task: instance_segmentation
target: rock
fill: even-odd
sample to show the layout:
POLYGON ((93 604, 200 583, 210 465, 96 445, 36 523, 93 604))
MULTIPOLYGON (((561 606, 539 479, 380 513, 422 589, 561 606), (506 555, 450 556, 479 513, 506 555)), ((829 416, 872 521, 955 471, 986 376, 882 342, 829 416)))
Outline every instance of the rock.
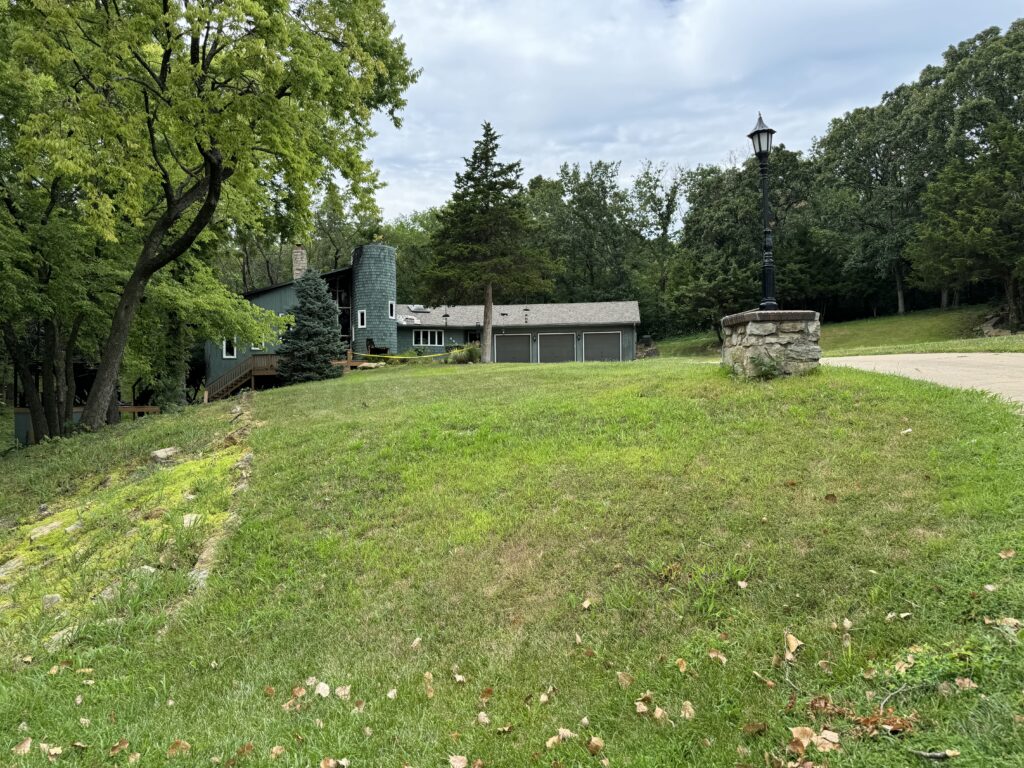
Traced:
POLYGON ((33 542, 42 537, 48 535, 62 526, 62 521, 56 520, 38 527, 32 530, 29 535, 30 542, 33 542))
POLYGON ((43 503, 39 505, 38 512, 38 517, 41 519, 47 517, 53 513, 49 508, 47 503, 43 503))
POLYGON ((187 529, 187 528, 191 528, 197 525, 201 519, 201 515, 194 513, 190 513, 183 516, 183 527, 187 529))
POLYGON ((75 533, 83 527, 83 524, 81 520, 79 520, 64 529, 66 533, 75 533))
POLYGON ((119 590, 117 584, 110 584, 98 594, 97 599, 107 602, 115 600, 119 594, 119 590))
POLYGON ((746 331, 747 336, 768 336, 776 333, 778 324, 770 322, 752 322, 747 324, 746 331))
POLYGON ((176 447, 168 447, 153 451, 150 455, 150 459, 158 463, 168 463, 179 453, 179 449, 176 447))
POLYGON ((55 653, 68 645, 77 631, 77 626, 73 625, 59 631, 44 641, 44 646, 49 653, 55 653))
POLYGON ((57 606, 62 600, 61 595, 55 593, 42 596, 42 610, 47 611, 57 606))
POLYGON ((157 569, 155 567, 148 565, 142 565, 134 570, 135 573, 145 575, 150 575, 156 572, 157 569))
POLYGON ((0 565, 0 578, 6 577, 19 569, 23 563, 22 558, 16 557, 6 561, 0 565))

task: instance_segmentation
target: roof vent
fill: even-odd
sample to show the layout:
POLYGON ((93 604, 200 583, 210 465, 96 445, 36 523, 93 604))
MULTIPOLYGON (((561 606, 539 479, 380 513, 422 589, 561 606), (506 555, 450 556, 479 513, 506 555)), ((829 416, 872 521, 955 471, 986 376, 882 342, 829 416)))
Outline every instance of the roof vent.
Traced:
POLYGON ((427 308, 421 304, 412 304, 408 305, 409 311, 422 313, 428 312, 427 308))

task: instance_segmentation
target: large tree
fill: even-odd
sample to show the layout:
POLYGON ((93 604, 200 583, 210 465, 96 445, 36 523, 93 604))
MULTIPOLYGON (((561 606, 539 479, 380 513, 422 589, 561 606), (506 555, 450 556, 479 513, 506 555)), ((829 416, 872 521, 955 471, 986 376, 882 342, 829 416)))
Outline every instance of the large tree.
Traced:
POLYGON ((438 228, 431 241, 437 259, 430 273, 434 299, 447 302, 483 300, 482 362, 491 362, 492 321, 494 294, 505 300, 522 299, 550 290, 551 261, 544 252, 529 247, 528 232, 530 225, 523 186, 521 182, 522 167, 520 162, 503 163, 498 161, 499 136, 489 123, 484 122, 482 138, 475 143, 471 157, 465 159, 465 171, 456 174, 454 195, 438 214, 438 228))
POLYGON ((415 74, 380 0, 313 0, 296 4, 285 0, 140 0, 131 4, 94 0, 44 4, 13 0, 4 12, 10 45, 5 52, 34 83, 45 83, 57 92, 48 114, 31 114, 23 130, 31 139, 22 143, 23 177, 55 179, 66 164, 81 176, 78 204, 96 218, 110 240, 131 245, 132 257, 124 265, 117 297, 82 420, 90 428, 103 423, 116 386, 124 353, 148 283, 162 270, 186 255, 219 215, 229 215, 245 226, 276 197, 304 223, 313 189, 340 173, 358 195, 371 195, 377 178, 363 155, 373 112, 386 111, 393 119, 415 74))

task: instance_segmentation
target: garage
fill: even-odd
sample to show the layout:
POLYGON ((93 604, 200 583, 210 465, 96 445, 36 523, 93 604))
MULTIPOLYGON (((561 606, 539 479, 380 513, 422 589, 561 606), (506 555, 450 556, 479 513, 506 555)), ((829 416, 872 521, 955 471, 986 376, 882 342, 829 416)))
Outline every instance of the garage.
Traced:
POLYGON ((583 359, 588 362, 595 361, 621 361, 621 332, 616 331, 612 332, 583 332, 583 359))
POLYGON ((531 363, 531 339, 530 334, 496 334, 494 337, 495 361, 501 363, 531 363))
POLYGON ((576 350, 575 333, 538 333, 538 359, 540 363, 576 362, 576 350))

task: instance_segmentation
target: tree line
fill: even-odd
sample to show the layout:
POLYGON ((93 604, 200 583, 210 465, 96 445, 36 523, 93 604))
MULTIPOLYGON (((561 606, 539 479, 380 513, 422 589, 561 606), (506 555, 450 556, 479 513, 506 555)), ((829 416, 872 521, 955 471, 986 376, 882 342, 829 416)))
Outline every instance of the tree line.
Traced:
MULTIPOLYGON (((946 50, 941 63, 926 67, 918 79, 884 94, 877 105, 855 109, 833 120, 806 153, 778 145, 770 155, 770 197, 778 266, 777 293, 784 307, 818 309, 826 320, 841 320, 965 302, 993 301, 1002 307, 1008 327, 1020 328, 1024 257, 1024 21, 1017 21, 1004 32, 992 27, 946 50)), ((720 316, 756 305, 760 297, 761 216, 757 159, 687 169, 647 162, 629 179, 613 161, 563 165, 555 176, 523 179, 521 165, 497 159, 498 135, 486 124, 451 199, 441 206, 383 223, 335 214, 341 207, 328 197, 317 216, 313 247, 324 266, 362 238, 379 237, 399 247, 399 301, 484 303, 484 283, 489 281, 498 302, 639 300, 645 331, 659 337, 717 327, 720 316), (500 258, 514 265, 480 281, 483 267, 500 258), (505 209, 487 202, 497 186, 508 201, 505 209), (491 218, 474 214, 474 205, 484 205, 491 218), (480 252, 491 232, 492 255, 480 252)))

